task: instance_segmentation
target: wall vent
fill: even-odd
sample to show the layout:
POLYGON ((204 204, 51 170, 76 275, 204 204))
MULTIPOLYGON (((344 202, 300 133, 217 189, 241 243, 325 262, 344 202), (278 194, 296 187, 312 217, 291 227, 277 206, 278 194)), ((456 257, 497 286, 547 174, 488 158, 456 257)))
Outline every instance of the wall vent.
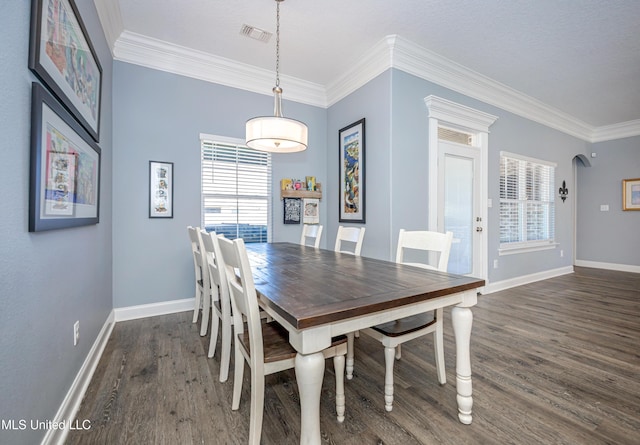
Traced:
POLYGON ((241 29, 240 34, 259 41, 266 43, 271 39, 272 33, 263 30, 249 25, 243 24, 241 29))

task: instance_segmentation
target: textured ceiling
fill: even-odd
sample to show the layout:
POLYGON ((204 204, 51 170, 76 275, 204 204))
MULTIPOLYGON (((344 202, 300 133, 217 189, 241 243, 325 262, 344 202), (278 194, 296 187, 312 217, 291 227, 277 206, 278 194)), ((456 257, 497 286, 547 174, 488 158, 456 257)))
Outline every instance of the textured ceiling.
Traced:
MULTIPOLYGON (((281 74, 327 86, 347 71, 352 63, 386 36, 395 34, 572 116, 590 126, 599 127, 640 119, 640 0, 348 0, 286 0, 281 5, 281 74)), ((275 35, 267 44, 239 35, 242 25, 247 24, 275 33, 276 2, 272 0, 118 0, 123 30, 270 70, 275 70, 275 35)))

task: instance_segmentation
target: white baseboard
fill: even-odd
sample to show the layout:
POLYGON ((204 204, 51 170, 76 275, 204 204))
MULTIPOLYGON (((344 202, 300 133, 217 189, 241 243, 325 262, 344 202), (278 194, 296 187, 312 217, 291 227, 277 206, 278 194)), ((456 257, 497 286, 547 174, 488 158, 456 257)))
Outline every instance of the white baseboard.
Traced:
POLYGON ((194 310, 195 298, 189 298, 187 299, 175 300, 163 302, 140 305, 118 308, 114 309, 116 322, 131 320, 174 313, 194 310))
POLYGON ((640 273, 640 266, 619 264, 613 263, 607 263, 590 261, 580 260, 576 260, 574 265, 581 267, 596 268, 601 269, 621 271, 627 272, 640 273))
POLYGON ((63 444, 69 432, 87 388, 91 380, 115 324, 114 317, 114 311, 112 310, 99 333, 86 358, 53 420, 54 424, 64 425, 64 428, 49 428, 41 444, 44 445, 63 444))
POLYGON ((486 284, 482 293, 483 294, 487 294, 508 289, 514 287, 559 276, 575 272, 573 266, 568 266, 566 267, 560 268, 522 276, 511 279, 500 281, 493 283, 486 284))

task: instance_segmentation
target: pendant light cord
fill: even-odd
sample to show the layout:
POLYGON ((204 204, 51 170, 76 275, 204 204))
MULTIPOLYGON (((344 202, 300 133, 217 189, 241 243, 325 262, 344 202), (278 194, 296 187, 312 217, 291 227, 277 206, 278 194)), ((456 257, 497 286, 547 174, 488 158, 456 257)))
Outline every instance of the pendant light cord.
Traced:
POLYGON ((279 87, 280 80, 279 77, 279 68, 280 46, 280 2, 283 0, 276 0, 277 6, 277 10, 276 41, 276 87, 279 87))

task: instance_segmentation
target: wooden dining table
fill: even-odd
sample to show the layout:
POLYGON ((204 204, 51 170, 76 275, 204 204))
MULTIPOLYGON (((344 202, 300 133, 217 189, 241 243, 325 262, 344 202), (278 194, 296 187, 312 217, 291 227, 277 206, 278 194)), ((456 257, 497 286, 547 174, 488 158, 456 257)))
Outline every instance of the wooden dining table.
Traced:
POLYGON ((456 382, 458 417, 462 424, 472 423, 472 389, 470 355, 470 340, 473 315, 470 308, 477 303, 477 290, 486 283, 481 279, 429 270, 397 263, 288 243, 246 244, 260 305, 272 317, 288 330, 290 343, 298 352, 295 361, 295 370, 299 391, 301 410, 300 444, 321 444, 319 407, 325 360, 321 350, 330 346, 333 337, 419 313, 427 312, 442 307, 452 307, 451 315, 456 347, 456 382))

